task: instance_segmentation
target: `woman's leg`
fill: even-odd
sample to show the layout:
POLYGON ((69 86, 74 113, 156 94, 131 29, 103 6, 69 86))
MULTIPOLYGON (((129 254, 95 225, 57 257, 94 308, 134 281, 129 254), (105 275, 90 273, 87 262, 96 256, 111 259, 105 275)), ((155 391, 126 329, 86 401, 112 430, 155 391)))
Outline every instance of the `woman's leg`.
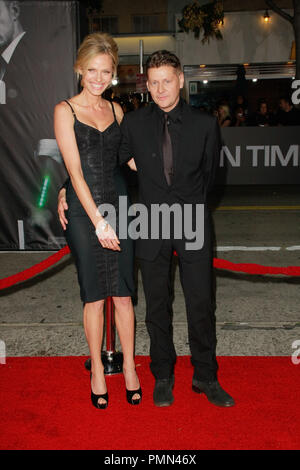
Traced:
MULTIPOLYGON (((137 390, 140 386, 138 378, 135 370, 134 353, 134 312, 131 297, 113 297, 113 301, 115 306, 115 319, 116 325, 122 348, 123 356, 123 371, 127 390, 137 390)), ((140 398, 139 394, 135 394, 133 397, 134 400, 140 398)))
MULTIPOLYGON (((91 360, 91 368, 92 376, 91 385, 93 393, 98 395, 105 394, 107 390, 104 375, 104 367, 101 358, 101 351, 103 335, 103 321, 104 323, 103 314, 104 300, 94 302, 86 303, 84 307, 83 318, 84 328, 90 352, 91 360)), ((107 402, 101 398, 98 401, 99 404, 107 402)))

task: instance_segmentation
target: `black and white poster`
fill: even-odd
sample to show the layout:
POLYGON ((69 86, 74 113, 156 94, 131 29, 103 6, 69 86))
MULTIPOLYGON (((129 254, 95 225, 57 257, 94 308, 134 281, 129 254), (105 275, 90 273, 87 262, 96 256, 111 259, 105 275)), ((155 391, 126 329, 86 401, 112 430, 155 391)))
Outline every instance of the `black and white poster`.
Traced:
POLYGON ((54 137, 53 122, 54 106, 60 101, 74 95, 76 91, 76 79, 73 68, 77 44, 76 32, 77 1, 8 1, 0 0, 0 181, 0 250, 26 249, 31 250, 56 249, 65 244, 61 227, 57 218, 57 191, 66 177, 66 171, 54 137))

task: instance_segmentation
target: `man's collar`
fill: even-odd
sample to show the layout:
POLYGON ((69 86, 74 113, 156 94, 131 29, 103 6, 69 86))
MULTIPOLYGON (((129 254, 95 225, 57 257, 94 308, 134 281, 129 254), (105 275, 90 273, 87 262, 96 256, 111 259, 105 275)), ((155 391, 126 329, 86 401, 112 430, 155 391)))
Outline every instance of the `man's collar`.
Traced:
POLYGON ((157 105, 156 106, 157 111, 160 117, 161 115, 161 117, 166 114, 167 114, 171 121, 176 122, 177 120, 181 120, 183 107, 184 101, 180 96, 179 101, 177 104, 170 112, 166 113, 157 105))
POLYGON ((25 34, 26 33, 25 31, 21 33, 9 44, 9 46, 3 51, 2 55, 3 59, 6 61, 7 65, 10 61, 15 49, 17 46, 19 42, 25 34))

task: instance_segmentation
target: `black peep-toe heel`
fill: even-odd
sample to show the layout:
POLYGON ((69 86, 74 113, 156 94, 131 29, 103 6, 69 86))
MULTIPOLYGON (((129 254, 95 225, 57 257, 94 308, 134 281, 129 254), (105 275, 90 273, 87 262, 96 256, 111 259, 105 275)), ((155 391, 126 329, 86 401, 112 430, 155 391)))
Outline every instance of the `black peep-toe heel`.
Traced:
POLYGON ((140 403, 142 399, 142 391, 141 386, 139 389, 135 390, 128 390, 126 387, 126 396, 128 403, 132 405, 136 405, 140 404, 140 403), (139 398, 135 399, 133 399, 133 397, 135 394, 139 394, 140 396, 139 398))
MULTIPOLYGON (((107 392, 104 394, 99 394, 101 395, 94 394, 91 386, 91 400, 93 405, 98 409, 106 409, 108 405, 108 392, 107 392), (107 401, 105 402, 107 403, 98 403, 98 401, 100 398, 107 401)), ((92 379, 92 372, 90 375, 90 379, 92 379)))

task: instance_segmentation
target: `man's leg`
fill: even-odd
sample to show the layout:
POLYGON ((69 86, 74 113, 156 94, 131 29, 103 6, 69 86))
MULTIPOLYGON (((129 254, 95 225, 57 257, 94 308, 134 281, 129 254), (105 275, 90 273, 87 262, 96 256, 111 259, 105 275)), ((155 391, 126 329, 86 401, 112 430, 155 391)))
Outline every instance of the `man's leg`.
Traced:
POLYGON ((218 367, 216 359, 216 329, 212 280, 213 271, 212 268, 212 259, 210 254, 206 253, 201 259, 191 263, 186 261, 179 255, 179 261, 180 277, 185 299, 187 313, 189 342, 192 356, 191 360, 194 367, 194 379, 202 381, 209 381, 216 380, 217 371, 218 367))
POLYGON ((193 390, 198 393, 204 393, 209 401, 217 406, 226 407, 234 406, 234 400, 220 385, 217 379, 217 371, 218 367, 216 359, 216 335, 214 299, 212 288, 212 258, 210 254, 204 254, 200 260, 193 263, 188 263, 179 257, 179 261, 181 281, 183 287, 187 311, 189 340, 194 370, 192 385, 193 390))
POLYGON ((170 241, 164 240, 162 247, 158 255, 154 261, 140 260, 141 271, 146 302, 146 324, 150 339, 150 351, 151 363, 150 367, 153 374, 156 379, 161 379, 170 378, 173 374, 174 365, 176 360, 176 354, 173 342, 172 313, 172 299, 171 270, 173 251, 170 241))

